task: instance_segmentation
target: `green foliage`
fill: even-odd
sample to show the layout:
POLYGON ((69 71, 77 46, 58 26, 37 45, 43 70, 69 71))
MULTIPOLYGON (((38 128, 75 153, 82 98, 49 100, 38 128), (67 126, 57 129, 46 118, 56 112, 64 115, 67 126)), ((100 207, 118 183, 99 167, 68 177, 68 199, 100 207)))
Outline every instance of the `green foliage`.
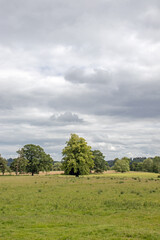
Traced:
POLYGON ((160 157, 159 156, 155 156, 153 159, 153 172, 158 173, 160 173, 160 157))
POLYGON ((118 172, 126 172, 130 170, 129 163, 130 161, 131 160, 125 157, 120 160, 118 159, 119 158, 115 159, 114 170, 118 172))
POLYGON ((153 172, 153 160, 149 158, 148 158, 143 161, 142 170, 146 172, 153 172))
POLYGON ((26 172, 26 168, 28 161, 28 160, 24 158, 18 157, 19 158, 15 158, 12 162, 10 166, 11 170, 15 172, 17 176, 18 172, 19 173, 21 174, 26 172))
POLYGON ((70 175, 76 175, 76 176, 89 174, 94 165, 92 152, 91 151, 91 147, 87 145, 87 143, 84 138, 80 137, 79 136, 75 134, 71 134, 70 140, 66 142, 67 146, 63 149, 62 154, 63 155, 62 164, 65 174, 70 175))
POLYGON ((115 164, 119 159, 120 158, 115 158, 113 162, 113 166, 112 166, 113 168, 115 164))
POLYGON ((133 171, 142 171, 143 166, 143 162, 132 162, 130 166, 130 170, 133 171))
POLYGON ((4 159, 0 154, 0 170, 4 176, 5 171, 9 170, 8 169, 7 163, 6 159, 4 159))
POLYGON ((132 161, 130 167, 131 171, 140 171, 151 172, 160 173, 160 157, 158 156, 153 157, 155 158, 138 158, 132 161), (139 163, 138 161, 139 159, 139 163))
POLYGON ((131 163, 131 159, 127 157, 124 157, 120 160, 126 160, 124 161, 128 162, 129 165, 131 163))
POLYGON ((52 169, 53 164, 53 160, 49 155, 44 152, 43 148, 38 145, 30 144, 26 144, 22 149, 23 154, 23 158, 25 158, 28 162, 27 166, 26 167, 26 171, 32 173, 33 176, 35 173, 39 173, 39 171, 48 171, 52 169))
POLYGON ((61 162, 58 162, 54 163, 53 167, 53 171, 61 171, 62 169, 62 163, 61 162))
POLYGON ((13 160, 10 165, 11 170, 15 172, 17 176, 18 172, 19 173, 21 174, 26 172, 26 168, 28 163, 28 160, 24 158, 23 150, 21 149, 16 152, 20 155, 16 158, 14 159, 13 160))
POLYGON ((95 172, 99 173, 97 172, 102 172, 106 170, 107 170, 108 163, 104 160, 105 158, 105 157, 101 151, 99 150, 94 150, 93 152, 92 150, 94 164, 94 168, 92 168, 96 171, 95 172))
POLYGON ((137 157, 135 158, 134 159, 133 157, 132 162, 138 162, 136 163, 142 162, 147 158, 145 157, 137 157))

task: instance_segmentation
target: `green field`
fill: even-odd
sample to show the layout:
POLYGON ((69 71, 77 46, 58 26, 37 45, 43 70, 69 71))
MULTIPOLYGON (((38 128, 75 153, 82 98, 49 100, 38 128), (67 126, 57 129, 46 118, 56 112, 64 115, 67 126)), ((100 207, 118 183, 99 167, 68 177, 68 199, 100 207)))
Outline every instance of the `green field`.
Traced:
POLYGON ((50 240, 78 240, 117 239, 135 239, 160 240, 160 179, 157 174, 147 173, 130 173, 118 174, 112 174, 92 175, 76 178, 76 177, 60 175, 33 176, 0 176, 0 240, 24 240, 39 240, 43 239, 50 240))

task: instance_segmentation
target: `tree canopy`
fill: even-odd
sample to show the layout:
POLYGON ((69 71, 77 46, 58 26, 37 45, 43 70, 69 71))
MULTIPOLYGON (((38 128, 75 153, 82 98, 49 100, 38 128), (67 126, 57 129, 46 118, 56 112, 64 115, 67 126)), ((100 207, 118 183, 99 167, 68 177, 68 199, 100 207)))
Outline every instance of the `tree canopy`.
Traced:
POLYGON ((153 171, 156 173, 160 173, 160 157, 159 156, 155 156, 153 159, 153 171))
POLYGON ((146 172, 153 172, 153 160, 149 158, 148 158, 143 161, 142 170, 146 172))
POLYGON ((45 153, 43 149, 43 148, 38 145, 31 144, 27 144, 22 148, 23 158, 25 158, 28 162, 27 166, 26 167, 26 171, 32 173, 33 176, 35 173, 39 173, 39 171, 48 171, 52 169, 53 164, 53 160, 50 156, 50 155, 45 153))
POLYGON ((53 171, 61 171, 62 169, 62 163, 60 162, 55 162, 53 165, 53 171))
POLYGON ((0 170, 4 176, 5 171, 8 169, 7 164, 7 162, 5 158, 3 158, 0 154, 0 170))
POLYGON ((118 172, 126 172, 130 170, 129 164, 130 160, 130 159, 125 157, 121 159, 121 160, 117 158, 116 160, 115 158, 114 170, 118 172))
POLYGON ((14 159, 13 160, 10 165, 11 170, 15 171, 16 175, 19 173, 23 173, 26 172, 26 168, 28 163, 28 160, 24 158, 23 154, 23 150, 21 149, 16 152, 20 155, 16 158, 14 159))
POLYGON ((92 168, 96 171, 94 172, 102 172, 106 170, 107 170, 107 166, 108 166, 107 162, 105 161, 105 157, 101 151, 99 150, 94 150, 93 152, 92 150, 94 164, 94 168, 92 168))
POLYGON ((71 134, 70 140, 66 142, 66 146, 63 150, 62 153, 63 157, 62 160, 62 164, 65 174, 70 175, 75 175, 77 176, 82 175, 89 174, 94 165, 93 156, 91 151, 91 147, 87 145, 87 143, 85 139, 75 134, 71 134))

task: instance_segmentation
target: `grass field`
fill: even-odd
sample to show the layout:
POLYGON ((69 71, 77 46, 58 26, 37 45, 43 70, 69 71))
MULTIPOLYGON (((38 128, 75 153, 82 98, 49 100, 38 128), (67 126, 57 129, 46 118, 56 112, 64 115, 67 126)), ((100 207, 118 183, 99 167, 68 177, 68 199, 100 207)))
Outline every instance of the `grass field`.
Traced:
POLYGON ((113 239, 118 240, 133 239, 160 240, 160 179, 157 174, 147 173, 126 173, 122 174, 112 173, 111 174, 93 175, 85 176, 77 178, 70 176, 59 175, 29 176, 0 176, 0 240, 56 240, 82 240, 113 239))

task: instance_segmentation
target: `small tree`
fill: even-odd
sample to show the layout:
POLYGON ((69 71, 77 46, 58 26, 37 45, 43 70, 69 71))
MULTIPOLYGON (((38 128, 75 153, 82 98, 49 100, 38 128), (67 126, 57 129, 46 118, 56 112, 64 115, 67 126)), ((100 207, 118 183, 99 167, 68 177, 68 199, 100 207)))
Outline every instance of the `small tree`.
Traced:
POLYGON ((143 166, 143 162, 132 162, 130 166, 131 171, 142 171, 143 166))
POLYGON ((148 158, 143 161, 142 170, 146 172, 153 172, 153 160, 149 158, 148 158))
POLYGON ((54 163, 53 167, 53 171, 61 171, 62 169, 62 163, 61 162, 58 162, 54 163))
POLYGON ((62 154, 63 155, 62 164, 65 174, 69 175, 73 175, 77 176, 82 175, 89 174, 94 165, 92 152, 91 151, 91 147, 87 145, 87 143, 84 138, 80 137, 79 136, 75 134, 71 134, 70 140, 66 142, 67 146, 63 149, 62 154))
POLYGON ((137 166, 137 170, 135 171, 142 171, 143 166, 143 162, 139 162, 137 166))
POLYGON ((97 172, 101 173, 106 170, 107 170, 108 163, 105 161, 105 157, 101 151, 99 150, 94 150, 93 152, 92 150, 94 164, 94 168, 92 168, 96 171, 95 172, 99 173, 97 172))
POLYGON ((23 156, 28 162, 26 167, 26 171, 32 173, 32 177, 35 173, 39 173, 39 171, 48 171, 52 169, 53 164, 53 160, 49 155, 44 152, 43 148, 38 145, 31 144, 27 144, 22 148, 23 156))
POLYGON ((153 159, 153 171, 156 173, 160 173, 160 157, 159 156, 155 156, 153 159))
POLYGON ((120 159, 122 160, 116 159, 114 166, 114 170, 118 172, 126 172, 130 170, 129 165, 129 161, 125 158, 120 159))
POLYGON ((16 152, 20 155, 16 158, 14 159, 13 160, 10 166, 11 170, 15 172, 17 176, 18 172, 21 173, 19 174, 26 172, 26 168, 28 163, 28 160, 24 158, 24 156, 23 149, 21 149, 16 152))
POLYGON ((28 163, 28 160, 24 158, 18 157, 14 159, 13 160, 10 166, 11 170, 15 172, 17 176, 18 172, 19 173, 21 174, 26 172, 26 167, 28 163))
POLYGON ((8 170, 7 162, 5 158, 4 160, 3 156, 2 158, 0 154, 0 170, 4 176, 5 171, 8 170))

